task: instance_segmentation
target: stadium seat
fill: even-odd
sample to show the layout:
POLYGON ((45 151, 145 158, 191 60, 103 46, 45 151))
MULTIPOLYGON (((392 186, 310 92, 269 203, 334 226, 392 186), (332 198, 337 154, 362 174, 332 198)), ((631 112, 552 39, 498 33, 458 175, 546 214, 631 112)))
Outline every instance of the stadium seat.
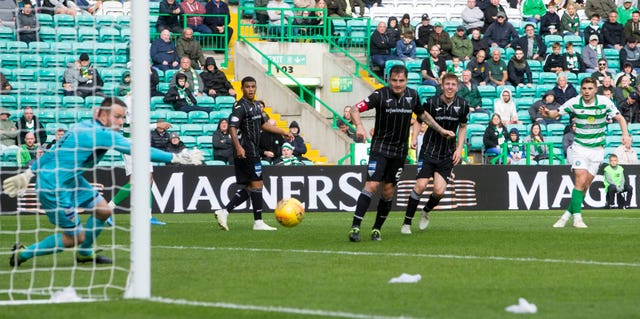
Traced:
POLYGON ((101 96, 88 96, 86 97, 85 98, 85 108, 92 109, 92 108, 100 106, 100 105, 105 98, 101 96))
POLYGON ((560 123, 551 123, 547 125, 547 136, 563 136, 564 134, 565 125, 560 123))
POLYGON ((36 14, 37 20, 40 27, 52 27, 54 26, 53 21, 53 17, 52 15, 44 14, 36 14))
MULTIPOLYGON (((56 30, 55 40, 58 42, 67 41, 77 41, 77 33, 75 28, 73 27, 57 27, 56 30)), ((56 17, 61 16, 66 16, 64 15, 56 15, 56 17)))
POLYGON ((209 123, 209 115, 207 112, 201 111, 190 111, 188 115, 188 121, 189 123, 198 124, 202 124, 209 123))
POLYGON ((636 136, 635 141, 640 141, 640 136, 637 135, 640 135, 640 123, 631 123, 629 124, 628 125, 628 130, 630 135, 632 136, 636 136))
POLYGON ((216 122, 216 124, 211 123, 207 123, 207 124, 200 125, 202 126, 203 136, 212 136, 215 131, 216 131, 218 126, 216 122))
POLYGON ((605 141, 606 139, 606 146, 609 147, 616 147, 620 145, 621 145, 621 140, 620 136, 606 136, 605 141))
POLYGON ((20 95, 18 99, 18 103, 19 103, 21 109, 22 109, 29 106, 33 108, 38 108, 39 104, 39 100, 38 96, 34 95, 20 95))
POLYGON ((122 76, 125 71, 127 71, 126 69, 118 68, 106 68, 99 70, 100 74, 104 82, 111 82, 120 83, 122 80, 122 76))
POLYGON ((79 108, 83 108, 85 103, 84 98, 77 96, 64 96, 62 102, 62 107, 65 108, 72 109, 79 108))
POLYGON ((609 136, 620 136, 622 135, 622 131, 620 125, 617 123, 612 123, 607 125, 607 132, 609 136))
POLYGON ((215 103, 218 109, 220 110, 224 109, 228 109, 230 110, 232 108, 236 101, 234 97, 230 96, 219 96, 215 98, 215 103))
POLYGON ((422 77, 420 73, 416 72, 409 72, 408 75, 408 85, 420 85, 422 82, 422 77))
MULTIPOLYGON (((41 26, 38 34, 41 41, 46 42, 55 42, 56 40, 56 31, 53 27, 47 26, 41 26)), ((45 14, 39 14, 36 16, 41 16, 45 14)))
POLYGON ((79 14, 78 16, 77 14, 75 18, 76 22, 76 26, 81 27, 88 27, 95 28, 95 23, 94 16, 90 15, 83 14, 79 14))
POLYGON ((187 148, 192 148, 197 146, 197 142, 196 137, 192 136, 180 136, 180 140, 184 143, 187 148))
POLYGON ((49 123, 56 123, 57 121, 56 115, 56 111, 51 109, 40 109, 37 113, 37 117, 40 123, 44 125, 48 124, 49 123))
POLYGON ((76 27, 76 22, 74 16, 63 14, 55 14, 53 18, 54 25, 57 27, 72 27, 72 28, 76 27))
POLYGON ((7 53, 14 53, 12 54, 19 53, 25 53, 29 52, 27 43, 20 41, 9 41, 5 42, 5 44, 6 49, 7 53))
POLYGON ((19 59, 20 55, 18 54, 12 54, 6 53, 8 54, 0 54, 0 66, 3 68, 14 69, 18 67, 19 63, 19 59))
POLYGON ((78 122, 82 121, 89 120, 93 119, 93 110, 87 109, 81 109, 76 112, 76 118, 78 122))
POLYGON ((418 60, 411 60, 406 62, 405 65, 407 68, 409 72, 416 72, 420 73, 421 71, 422 60, 420 59, 418 60))
POLYGON ((214 111, 210 112, 209 117, 210 115, 210 123, 218 123, 220 119, 227 118, 228 118, 231 112, 230 110, 222 110, 218 111, 214 111))
POLYGON ((480 92, 481 97, 494 98, 497 96, 496 93, 496 88, 490 85, 486 85, 482 86, 478 86, 479 94, 480 92))
POLYGON ((436 88, 434 86, 420 85, 417 90, 420 97, 421 101, 423 101, 430 97, 435 96, 436 92, 436 88))
POLYGON ((553 89, 555 85, 556 84, 541 84, 536 87, 536 96, 542 97, 546 92, 553 89))
POLYGON ((17 163, 17 158, 18 148, 8 148, 7 150, 6 148, 2 154, 2 157, 4 162, 10 162, 14 164, 15 166, 17 163))
POLYGON ((166 110, 155 110, 150 112, 150 122, 153 123, 157 122, 160 119, 166 120, 166 115, 168 111, 166 110))
MULTIPOLYGON (((201 136, 202 134, 202 125, 196 124, 182 124, 180 127, 180 135, 197 136, 201 136)), ((207 121, 208 119, 208 114, 207 116, 207 121)), ((194 112, 189 112, 192 113, 194 112)))
POLYGON ((14 32, 12 28, 5 26, 0 26, 0 40, 7 40, 11 41, 15 40, 14 32))
POLYGON ((534 97, 528 96, 524 96, 526 97, 520 97, 515 99, 515 103, 518 111, 523 110, 528 111, 529 108, 533 105, 534 101, 534 97))
POLYGON ((58 109, 62 104, 62 97, 57 95, 43 95, 39 97, 40 107, 51 109, 58 109))
POLYGON ((117 16, 122 16, 125 14, 123 5, 121 2, 117 1, 105 1, 100 9, 102 10, 104 15, 108 15, 116 17, 117 16))
POLYGON ((166 115, 166 120, 171 123, 174 124, 187 124, 188 122, 188 115, 186 112, 180 111, 168 111, 166 115))
POLYGON ((416 48, 416 58, 418 59, 422 59, 430 57, 430 55, 426 48, 421 47, 417 47, 419 48, 416 48))
POLYGON ((543 67, 541 62, 537 60, 527 60, 528 63, 532 72, 541 72, 543 71, 543 67))
POLYGON ((130 16, 128 15, 125 15, 121 16, 116 16, 116 27, 121 29, 121 30, 130 28, 130 16))
POLYGON ((121 38, 120 32, 117 28, 105 26, 100 28, 98 41, 101 42, 119 42, 121 38))
POLYGON ((30 42, 28 46, 29 52, 34 53, 49 53, 51 50, 50 44, 45 42, 30 42))
POLYGON ((111 27, 115 27, 117 21, 115 17, 110 15, 99 15, 95 17, 96 25, 97 28, 111 27))
POLYGON ((78 40, 79 42, 90 41, 94 41, 98 40, 99 34, 98 30, 92 27, 83 26, 78 28, 78 40))
POLYGON ((486 124, 489 122, 489 118, 490 118, 489 114, 483 113, 477 112, 479 113, 469 113, 469 124, 486 124))
POLYGON ((223 166, 227 165, 227 163, 223 161, 219 160, 209 160, 204 164, 211 166, 223 166))
POLYGON ((543 84, 555 84, 557 80, 557 74, 556 74, 552 72, 541 72, 539 78, 538 83, 542 85, 543 84))
POLYGON ((198 148, 203 149, 212 149, 213 147, 213 143, 212 136, 208 135, 206 136, 197 136, 197 142, 198 148))
MULTIPOLYGON (((15 70, 15 76, 17 81, 25 81, 34 82, 38 80, 38 74, 39 74, 35 68, 21 68, 15 70)), ((38 56, 36 55, 26 55, 27 56, 38 56)), ((25 57, 25 56, 24 54, 21 58, 21 59, 25 57)))
POLYGON ((212 109, 217 109, 215 99, 206 95, 201 95, 196 97, 198 107, 199 106, 204 107, 212 109))
POLYGON ((12 95, 0 95, 0 106, 4 108, 11 109, 17 109, 17 100, 16 96, 12 95))
POLYGON ((519 121, 520 121, 524 124, 531 124, 532 122, 532 121, 529 115, 528 111, 524 111, 520 110, 522 111, 517 111, 519 121))
POLYGON ((532 97, 536 95, 536 86, 537 78, 536 78, 532 76, 534 83, 535 84, 531 87, 525 86, 520 86, 516 87, 516 96, 521 97, 532 97))

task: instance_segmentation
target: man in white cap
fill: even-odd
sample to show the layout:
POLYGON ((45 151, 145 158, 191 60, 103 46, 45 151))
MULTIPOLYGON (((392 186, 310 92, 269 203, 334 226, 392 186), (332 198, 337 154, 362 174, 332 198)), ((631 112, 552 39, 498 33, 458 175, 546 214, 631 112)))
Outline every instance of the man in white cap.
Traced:
POLYGON ((589 37, 589 44, 582 49, 582 57, 585 64, 586 72, 591 73, 595 72, 598 68, 598 59, 603 58, 603 54, 602 47, 599 43, 599 36, 594 34, 589 37))

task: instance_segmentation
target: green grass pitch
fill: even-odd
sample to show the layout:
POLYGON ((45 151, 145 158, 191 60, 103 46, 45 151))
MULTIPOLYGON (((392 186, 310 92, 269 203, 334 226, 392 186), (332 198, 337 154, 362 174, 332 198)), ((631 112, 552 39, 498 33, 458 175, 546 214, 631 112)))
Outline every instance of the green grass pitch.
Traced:
MULTIPOLYGON (((85 304, 75 304, 3 306, 0 310, 0 318, 67 318, 80 315, 89 318, 288 318, 507 318, 521 317, 544 318, 640 318, 640 210, 590 210, 583 213, 589 229, 552 229, 560 211, 446 212, 434 212, 428 231, 418 231, 416 219, 412 235, 400 235, 403 212, 392 212, 382 230, 382 242, 372 242, 368 234, 376 213, 370 211, 364 219, 361 243, 349 243, 347 236, 351 221, 352 213, 308 213, 301 225, 290 229, 281 227, 275 232, 251 231, 252 214, 234 213, 229 216, 230 232, 219 230, 212 214, 173 214, 156 216, 169 225, 152 227, 152 301, 124 300, 119 291, 109 291, 112 300, 85 304), (517 315, 506 312, 505 307, 516 303, 520 296, 537 305, 538 313, 534 315, 517 315), (423 280, 413 284, 388 284, 390 279, 403 273, 420 274, 423 280)), ((16 239, 7 233, 18 223, 15 216, 0 217, 3 274, 0 283, 9 286, 8 246, 16 239)), ((128 233, 122 230, 105 230, 98 243, 108 251, 109 238, 115 237, 118 245, 128 243, 128 233)), ((72 252, 62 252, 55 260, 60 267, 72 265, 72 252)), ((35 226, 35 216, 20 217, 23 230, 35 226)), ((127 251, 117 251, 118 266, 128 268, 127 251)), ((55 259, 48 256, 37 260, 44 267, 50 266, 55 259)), ((123 286, 125 272, 116 272, 112 279, 123 286)), ((119 226, 128 224, 128 215, 116 215, 119 226)), ((109 271, 97 271, 96 279, 110 278, 109 271)), ((47 283, 52 273, 44 272, 37 281, 47 283)), ((24 285, 27 277, 15 276, 16 285, 24 285)), ((266 222, 275 226, 274 216, 265 213, 266 222)), ((56 279, 64 282, 66 270, 61 270, 56 279)), ((84 273, 75 273, 76 282, 82 283, 84 273)), ((44 216, 39 220, 41 227, 50 227, 44 216)), ((33 261, 28 261, 20 269, 33 268, 33 261)), ((29 235, 24 235, 23 241, 30 245, 29 235)))

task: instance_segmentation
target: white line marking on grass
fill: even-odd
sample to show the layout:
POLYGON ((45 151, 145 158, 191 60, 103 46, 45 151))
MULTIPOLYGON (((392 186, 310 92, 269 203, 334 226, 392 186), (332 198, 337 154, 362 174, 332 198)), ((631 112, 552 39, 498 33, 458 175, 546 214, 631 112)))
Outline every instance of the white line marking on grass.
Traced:
POLYGON ((284 307, 270 306, 262 306, 239 304, 219 302, 210 302, 192 301, 181 299, 174 299, 158 297, 152 297, 149 301, 169 304, 195 306, 243 310, 248 310, 278 313, 286 313, 300 315, 310 315, 328 317, 353 318, 359 319, 360 318, 393 319, 410 319, 413 317, 406 317, 402 316, 398 317, 384 316, 332 311, 284 307))
POLYGON ((593 261, 589 260, 569 260, 527 257, 482 256, 462 255, 440 254, 424 254, 402 253, 390 253, 351 251, 312 250, 259 248, 227 247, 196 247, 174 246, 153 246, 153 248, 166 249, 185 249, 231 251, 262 252, 292 253, 311 254, 345 255, 364 256, 410 257, 432 258, 445 259, 485 260, 503 261, 528 262, 571 264, 575 264, 605 266, 628 267, 640 267, 640 263, 620 262, 593 261))

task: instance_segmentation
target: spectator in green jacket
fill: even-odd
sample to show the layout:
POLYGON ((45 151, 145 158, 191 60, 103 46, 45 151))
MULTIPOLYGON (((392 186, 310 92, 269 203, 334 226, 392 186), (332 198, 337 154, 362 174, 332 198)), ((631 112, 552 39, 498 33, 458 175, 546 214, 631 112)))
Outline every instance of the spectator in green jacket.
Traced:
POLYGON ((639 9, 634 6, 633 5, 633 1, 631 0, 624 0, 623 4, 617 8, 618 18, 617 17, 617 22, 624 26, 628 20, 630 20, 633 12, 638 10, 639 9))
POLYGON ((458 57, 462 61, 469 61, 473 55, 473 45, 470 39, 465 36, 465 28, 462 26, 458 26, 454 35, 451 39, 452 45, 451 53, 453 57, 458 57))
POLYGON ((177 55, 181 58, 185 56, 191 59, 191 68, 198 70, 203 69, 205 59, 202 48, 199 42, 193 38, 194 31, 190 28, 185 28, 183 31, 181 36, 177 39, 176 44, 177 55))
POLYGON ((522 17, 525 21, 534 23, 538 23, 543 15, 546 14, 546 8, 543 0, 524 0, 522 4, 522 17))
POLYGON ((17 166, 22 167, 30 166, 33 161, 37 158, 37 153, 39 148, 35 141, 36 141, 35 136, 32 132, 28 132, 25 136, 25 143, 20 146, 18 153, 17 160, 17 166))
POLYGON ((471 80, 472 74, 470 70, 464 70, 462 73, 462 80, 460 84, 457 92, 457 96, 465 100, 469 105, 469 112, 476 112, 485 113, 490 115, 490 111, 482 108, 482 99, 476 84, 472 83, 471 80))
POLYGON ((618 165, 618 156, 612 153, 609 157, 609 165, 605 167, 603 173, 605 189, 607 196, 607 208, 611 209, 611 208, 615 207, 613 201, 613 196, 617 195, 618 204, 617 207, 625 209, 629 208, 630 200, 633 193, 633 189, 626 180, 624 174, 624 170, 622 166, 618 165), (624 192, 627 196, 621 196, 624 192))

